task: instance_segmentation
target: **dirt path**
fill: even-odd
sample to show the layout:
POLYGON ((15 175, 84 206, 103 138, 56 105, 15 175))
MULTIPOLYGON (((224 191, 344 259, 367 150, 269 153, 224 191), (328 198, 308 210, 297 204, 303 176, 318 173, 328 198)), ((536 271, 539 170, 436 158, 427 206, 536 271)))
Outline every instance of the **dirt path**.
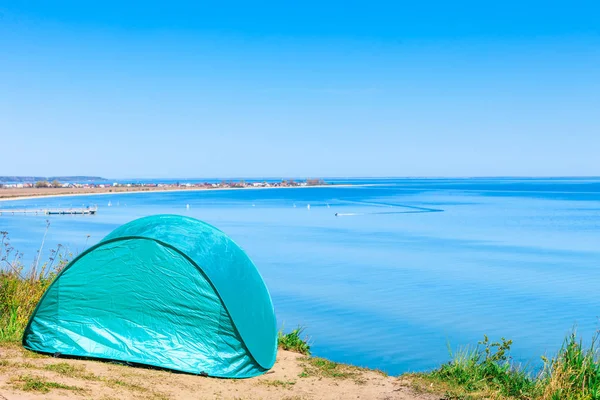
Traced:
POLYGON ((218 379, 140 368, 129 367, 111 363, 53 358, 40 355, 15 347, 0 347, 0 400, 43 399, 155 399, 286 399, 290 400, 313 399, 373 399, 428 400, 439 399, 439 396, 416 393, 395 377, 389 377, 377 372, 334 363, 321 359, 304 357, 295 353, 280 350, 274 368, 268 373, 260 377, 242 380, 218 379))

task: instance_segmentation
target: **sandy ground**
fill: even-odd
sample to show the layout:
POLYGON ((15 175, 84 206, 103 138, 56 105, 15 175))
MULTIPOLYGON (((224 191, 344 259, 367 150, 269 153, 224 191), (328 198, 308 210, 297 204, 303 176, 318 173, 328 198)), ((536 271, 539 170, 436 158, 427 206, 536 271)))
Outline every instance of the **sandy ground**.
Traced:
MULTIPOLYGON (((117 193, 157 191, 165 191, 165 188, 151 187, 144 188, 120 187, 111 188, 0 188, 0 199, 5 200, 13 200, 38 197, 46 197, 65 196, 78 195, 101 194, 117 193)), ((175 188, 172 190, 186 190, 199 189, 197 188, 192 188, 188 189, 184 187, 182 188, 175 188)))
POLYGON ((191 191, 237 190, 247 190, 284 189, 297 189, 323 187, 328 187, 369 186, 367 185, 361 185, 337 184, 335 185, 294 186, 274 187, 255 187, 233 188, 217 188, 179 187, 124 187, 90 188, 0 188, 0 201, 22 200, 40 197, 58 197, 71 196, 94 195, 105 195, 118 193, 122 194, 127 193, 152 192, 191 191))
POLYGON ((415 392, 406 381, 396 377, 389 377, 377 372, 358 369, 354 367, 339 365, 333 374, 314 366, 309 359, 296 353, 280 350, 274 368, 265 375, 255 378, 239 380, 209 378, 187 374, 120 365, 112 363, 47 357, 27 351, 16 345, 0 348, 0 400, 43 399, 99 399, 103 400, 120 399, 280 399, 294 400, 313 399, 366 399, 433 400, 441 397, 428 394, 415 392))

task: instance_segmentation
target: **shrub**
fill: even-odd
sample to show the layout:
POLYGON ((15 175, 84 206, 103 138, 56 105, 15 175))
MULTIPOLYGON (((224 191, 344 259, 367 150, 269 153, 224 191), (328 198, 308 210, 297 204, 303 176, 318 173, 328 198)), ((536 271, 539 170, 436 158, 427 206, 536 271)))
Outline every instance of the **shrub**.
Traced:
POLYGON ((35 183, 35 187, 38 188, 46 188, 51 186, 51 184, 47 181, 43 180, 45 181, 38 181, 35 183))

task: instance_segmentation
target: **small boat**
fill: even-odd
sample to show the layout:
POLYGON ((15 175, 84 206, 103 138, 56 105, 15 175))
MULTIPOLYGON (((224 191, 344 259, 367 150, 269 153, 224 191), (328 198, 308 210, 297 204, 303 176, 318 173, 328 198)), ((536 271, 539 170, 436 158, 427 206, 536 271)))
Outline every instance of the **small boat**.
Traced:
POLYGON ((112 205, 111 201, 109 201, 107 206, 109 207, 113 206, 112 205))
POLYGON ((307 207, 308 210, 310 210, 310 204, 308 204, 307 207))

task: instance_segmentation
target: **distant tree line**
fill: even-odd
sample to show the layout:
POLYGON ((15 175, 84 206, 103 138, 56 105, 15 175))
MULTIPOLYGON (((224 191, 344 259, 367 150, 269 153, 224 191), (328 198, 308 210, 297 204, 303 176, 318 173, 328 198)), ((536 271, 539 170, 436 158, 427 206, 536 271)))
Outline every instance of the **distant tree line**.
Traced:
POLYGON ((51 188, 49 187, 55 188, 59 188, 63 185, 56 179, 51 182, 44 180, 37 181, 34 186, 37 188, 51 188))

